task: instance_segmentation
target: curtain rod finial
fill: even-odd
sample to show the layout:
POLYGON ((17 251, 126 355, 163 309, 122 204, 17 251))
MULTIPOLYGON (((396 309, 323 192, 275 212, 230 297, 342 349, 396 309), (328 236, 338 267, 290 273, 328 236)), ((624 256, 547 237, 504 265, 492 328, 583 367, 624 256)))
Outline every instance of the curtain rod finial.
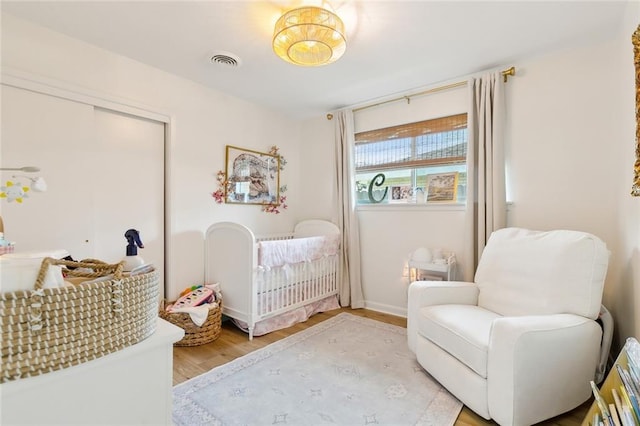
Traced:
POLYGON ((333 118, 333 114, 329 113, 326 116, 327 120, 332 120, 333 118))
POLYGON ((506 83, 508 79, 509 76, 514 76, 515 74, 515 67, 513 66, 508 69, 501 72, 504 78, 504 82, 506 83))

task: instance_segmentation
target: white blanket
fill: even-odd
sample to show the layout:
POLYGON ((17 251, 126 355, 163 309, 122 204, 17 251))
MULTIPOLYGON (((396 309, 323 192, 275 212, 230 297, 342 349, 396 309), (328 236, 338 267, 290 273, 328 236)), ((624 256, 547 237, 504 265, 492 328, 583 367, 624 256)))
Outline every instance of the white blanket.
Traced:
POLYGON ((266 241, 258 243, 258 265, 268 267, 274 267, 316 260, 326 256, 334 255, 338 252, 339 242, 339 235, 334 235, 310 237, 285 240, 278 240, 266 241))

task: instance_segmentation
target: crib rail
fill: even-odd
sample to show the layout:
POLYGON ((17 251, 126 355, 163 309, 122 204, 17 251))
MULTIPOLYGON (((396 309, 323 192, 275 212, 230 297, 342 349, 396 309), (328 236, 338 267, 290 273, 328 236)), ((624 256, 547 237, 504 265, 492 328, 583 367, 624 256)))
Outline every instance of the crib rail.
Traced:
POLYGON ((293 239, 294 235, 291 233, 283 233, 279 234, 269 234, 255 237, 256 242, 272 241, 293 239))
POLYGON ((333 255, 309 262, 303 262, 296 264, 275 268, 266 269, 261 267, 257 268, 256 276, 257 290, 257 315, 259 320, 268 318, 338 293, 338 277, 337 273, 338 255, 333 255))

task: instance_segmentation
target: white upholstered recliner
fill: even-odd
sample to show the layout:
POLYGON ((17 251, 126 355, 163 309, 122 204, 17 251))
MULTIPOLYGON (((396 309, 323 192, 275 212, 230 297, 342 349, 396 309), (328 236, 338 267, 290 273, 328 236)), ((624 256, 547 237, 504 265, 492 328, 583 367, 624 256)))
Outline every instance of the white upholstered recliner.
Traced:
POLYGON ((594 380, 600 358, 602 330, 596 320, 600 312, 603 287, 608 264, 609 253, 604 243, 593 235, 575 231, 534 231, 508 227, 492 234, 482 254, 473 282, 418 281, 410 284, 408 298, 408 343, 422 367, 468 407, 481 416, 503 425, 530 425, 573 409, 591 396, 590 380, 594 380))

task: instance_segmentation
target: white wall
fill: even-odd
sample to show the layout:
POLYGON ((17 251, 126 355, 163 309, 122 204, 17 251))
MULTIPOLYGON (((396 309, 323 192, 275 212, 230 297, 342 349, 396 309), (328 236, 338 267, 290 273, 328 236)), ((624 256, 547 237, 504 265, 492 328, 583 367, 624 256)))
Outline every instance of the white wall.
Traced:
POLYGON ((604 303, 614 315, 617 342, 629 336, 638 336, 640 320, 638 288, 640 232, 640 199, 632 199, 630 194, 635 136, 633 58, 630 37, 638 21, 636 12, 635 25, 629 25, 610 41, 591 46, 558 52, 517 63, 518 75, 508 83, 508 155, 509 195, 513 204, 509 216, 509 225, 541 229, 566 228, 590 232, 605 240, 611 253, 609 269, 605 287, 604 303))
MULTIPOLYGON (((80 92, 88 92, 171 116, 172 137, 169 149, 169 207, 171 235, 167 239, 171 256, 169 260, 168 297, 174 299, 183 288, 203 282, 203 234, 208 225, 217 221, 230 220, 240 222, 260 232, 279 232, 291 229, 302 205, 299 195, 309 189, 301 187, 297 178, 302 166, 299 161, 299 124, 260 106, 232 97, 140 63, 34 25, 2 13, 2 70, 11 69, 54 84, 61 83, 66 87, 74 87, 80 92), (227 205, 216 204, 210 194, 217 189, 216 172, 224 168, 225 147, 228 144, 266 152, 271 145, 277 145, 288 162, 280 181, 288 185, 288 211, 279 215, 262 213, 259 206, 227 205)), ((5 222, 5 228, 8 238, 14 224, 5 222)), ((2 153, 3 164, 10 163, 9 153, 2 153)), ((42 172, 45 178, 55 170, 47 170, 42 172)))
MULTIPOLYGON (((622 238, 622 243, 625 262, 624 261, 615 302, 621 331, 620 336, 624 338, 630 336, 640 337, 640 197, 632 198, 624 194, 619 201, 620 223, 619 227, 622 238), (629 323, 632 317, 633 327, 629 323)), ((629 2, 627 17, 622 33, 622 39, 618 49, 621 65, 626 70, 625 75, 619 83, 624 86, 625 100, 625 108, 622 118, 626 130, 624 139, 628 141, 634 139, 632 133, 636 126, 634 110, 631 106, 633 96, 629 92, 629 88, 636 82, 635 77, 631 72, 633 62, 628 42, 629 36, 638 28, 640 20, 640 2, 629 2)), ((625 180, 629 183, 632 179, 632 164, 633 158, 632 149, 627 144, 624 153, 624 165, 626 172, 625 180)))
POLYGON ((634 157, 632 142, 635 138, 636 123, 635 119, 634 96, 635 75, 633 71, 634 67, 630 39, 630 35, 638 28, 640 20, 640 2, 629 2, 628 10, 617 47, 620 75, 617 81, 617 90, 624 108, 620 116, 621 126, 624 130, 622 134, 622 148, 619 154, 622 161, 623 173, 622 178, 623 186, 627 189, 619 196, 617 208, 618 214, 617 227, 621 237, 620 246, 620 268, 618 279, 614 281, 612 288, 608 292, 609 299, 617 321, 619 342, 619 347, 624 343, 623 339, 631 336, 640 337, 640 197, 632 198, 629 194, 633 175, 632 168, 634 157))
POLYGON ((334 121, 327 120, 326 115, 307 120, 301 123, 301 128, 304 129, 300 138, 300 152, 299 163, 303 165, 299 177, 299 184, 304 189, 299 195, 300 205, 297 211, 299 218, 315 218, 332 220, 337 224, 335 201, 335 170, 334 121))

